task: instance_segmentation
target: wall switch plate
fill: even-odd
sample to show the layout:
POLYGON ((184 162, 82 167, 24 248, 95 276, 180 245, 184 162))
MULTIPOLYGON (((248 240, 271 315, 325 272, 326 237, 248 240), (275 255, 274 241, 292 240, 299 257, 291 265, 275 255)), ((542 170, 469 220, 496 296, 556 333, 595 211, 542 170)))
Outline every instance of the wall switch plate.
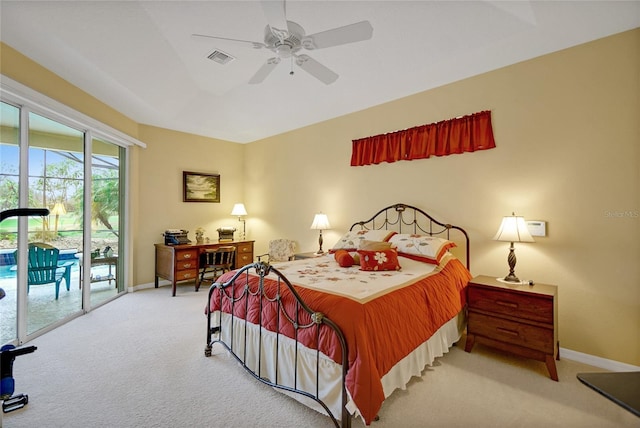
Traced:
POLYGON ((532 236, 537 236, 542 237, 546 236, 546 221, 527 220, 526 223, 529 231, 532 236))

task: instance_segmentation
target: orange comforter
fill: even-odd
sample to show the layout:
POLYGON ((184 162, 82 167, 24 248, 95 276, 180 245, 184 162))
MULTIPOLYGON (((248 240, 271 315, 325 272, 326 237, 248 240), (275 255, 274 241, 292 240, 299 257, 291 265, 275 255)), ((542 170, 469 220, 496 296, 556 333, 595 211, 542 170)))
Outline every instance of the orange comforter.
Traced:
MULTIPOLYGON (((305 303, 314 310, 324 314, 341 328, 348 346, 348 371, 346 379, 346 387, 367 425, 372 422, 385 399, 381 379, 392 367, 430 337, 444 324, 458 314, 466 303, 465 287, 472 276, 459 260, 451 257, 439 272, 421 279, 410 285, 363 303, 339 295, 329 294, 297 286, 296 289, 305 303)), ((234 314, 256 324, 262 323, 264 327, 276 332, 274 307, 263 306, 261 319, 257 297, 251 297, 246 311, 244 303, 234 305, 234 314)), ((331 335, 321 335, 319 349, 335 361, 341 364, 339 350, 331 335)), ((297 338, 309 348, 316 349, 318 345, 312 335, 297 338)), ((212 312, 220 309, 218 291, 214 291, 209 308, 212 312)), ((293 328, 287 323, 281 322, 280 332, 293 338, 293 328)), ((294 307, 293 296, 283 296, 284 307, 294 307)), ((249 282, 252 291, 258 287, 257 277, 250 277, 249 282)), ((234 272, 229 272, 217 280, 221 283, 230 279, 234 272)), ((223 298, 223 311, 231 312, 230 303, 223 298)), ((273 282, 265 278, 265 290, 274 287, 273 282)), ((234 295, 242 294, 242 287, 237 287, 234 295)))

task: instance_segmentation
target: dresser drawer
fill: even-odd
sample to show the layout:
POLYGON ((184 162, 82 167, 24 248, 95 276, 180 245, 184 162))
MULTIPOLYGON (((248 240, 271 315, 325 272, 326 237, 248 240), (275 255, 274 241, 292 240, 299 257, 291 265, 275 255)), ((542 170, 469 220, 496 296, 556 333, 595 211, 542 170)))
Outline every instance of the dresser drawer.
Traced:
POLYGON ((176 269, 177 271, 184 270, 193 269, 197 268, 197 264, 196 260, 188 259, 184 260, 180 260, 176 261, 176 269))
POLYGON ((236 268, 242 267, 253 262, 253 242, 247 242, 245 243, 240 243, 236 245, 236 268))
POLYGON ((198 273, 197 269, 191 269, 187 270, 181 270, 177 271, 175 275, 175 279, 176 281, 180 281, 190 279, 194 279, 197 277, 198 273))
POLYGON ((472 286, 468 288, 468 304, 470 309, 477 309, 489 312, 535 321, 546 323, 553 324, 554 320, 554 311, 553 300, 542 297, 538 297, 532 294, 509 293, 472 286))
POLYGON ((175 255, 176 259, 176 262, 178 262, 186 260, 197 260, 198 253, 198 249, 189 249, 187 250, 182 250, 176 251, 175 255))
POLYGON ((468 334, 476 335, 540 351, 546 354, 554 354, 554 330, 550 328, 545 328, 489 316, 473 312, 469 312, 468 321, 468 334))
POLYGON ((253 252, 253 244, 249 242, 247 243, 236 244, 236 250, 238 254, 252 254, 253 252))

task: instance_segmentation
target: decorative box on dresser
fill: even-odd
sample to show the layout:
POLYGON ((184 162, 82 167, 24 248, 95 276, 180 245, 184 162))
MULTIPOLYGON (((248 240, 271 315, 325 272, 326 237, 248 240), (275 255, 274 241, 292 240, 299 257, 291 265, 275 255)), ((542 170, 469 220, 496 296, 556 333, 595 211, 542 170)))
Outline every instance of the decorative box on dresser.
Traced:
POLYGON ((155 244, 155 287, 158 288, 159 277, 171 281, 172 285, 172 296, 176 295, 176 283, 182 281, 195 280, 196 292, 199 288, 198 275, 200 268, 200 255, 207 249, 213 249, 217 247, 230 245, 235 246, 236 250, 234 268, 238 268, 244 266, 253 262, 254 254, 254 241, 234 241, 230 242, 223 242, 196 244, 170 245, 160 244, 155 244))
POLYGON ((468 287, 468 313, 467 336, 465 351, 470 353, 476 341, 523 357, 545 362, 551 379, 558 381, 555 359, 559 359, 559 352, 557 311, 558 301, 556 286, 545 284, 524 285, 504 282, 488 276, 478 276, 471 280, 468 287))

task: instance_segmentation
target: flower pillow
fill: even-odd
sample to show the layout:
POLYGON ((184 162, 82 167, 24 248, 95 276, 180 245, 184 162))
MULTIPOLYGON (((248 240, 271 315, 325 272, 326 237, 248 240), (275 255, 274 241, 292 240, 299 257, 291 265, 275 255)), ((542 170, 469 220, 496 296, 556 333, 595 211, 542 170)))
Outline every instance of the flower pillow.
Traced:
POLYGON ((393 271, 402 269, 397 258, 398 254, 396 250, 392 248, 391 249, 376 251, 358 250, 358 254, 360 258, 360 270, 367 271, 393 271))
POLYGON ((365 229, 361 230, 348 232, 338 241, 330 251, 330 252, 334 252, 340 249, 343 249, 349 251, 355 251, 359 249, 362 241, 379 241, 379 242, 388 240, 396 232, 381 229, 379 230, 368 230, 365 229))
POLYGON ((450 248, 456 247, 456 243, 442 238, 434 237, 428 235, 408 234, 395 234, 388 241, 396 247, 399 255, 416 260, 432 264, 439 264, 442 258, 450 248))

